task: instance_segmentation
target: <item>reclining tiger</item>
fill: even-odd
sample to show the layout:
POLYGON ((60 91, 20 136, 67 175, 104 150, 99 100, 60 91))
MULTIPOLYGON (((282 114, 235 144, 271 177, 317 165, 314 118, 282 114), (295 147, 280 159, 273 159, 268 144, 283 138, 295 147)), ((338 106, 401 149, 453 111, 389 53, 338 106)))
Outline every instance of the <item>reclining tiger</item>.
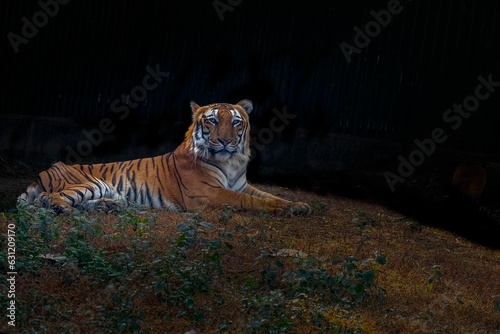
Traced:
POLYGON ((257 189, 247 182, 246 173, 250 154, 249 115, 253 108, 252 101, 242 100, 236 104, 220 103, 201 106, 191 101, 192 117, 193 121, 185 135, 184 141, 172 152, 155 157, 108 163, 67 165, 59 161, 47 170, 40 173, 36 182, 32 183, 18 199, 18 204, 22 206, 32 205, 51 208, 58 213, 70 212, 74 207, 89 210, 100 208, 109 208, 118 202, 125 205, 131 202, 143 206, 169 209, 173 211, 194 211, 209 207, 215 208, 227 205, 237 209, 281 215, 298 214, 308 214, 312 211, 307 203, 289 201, 257 189))

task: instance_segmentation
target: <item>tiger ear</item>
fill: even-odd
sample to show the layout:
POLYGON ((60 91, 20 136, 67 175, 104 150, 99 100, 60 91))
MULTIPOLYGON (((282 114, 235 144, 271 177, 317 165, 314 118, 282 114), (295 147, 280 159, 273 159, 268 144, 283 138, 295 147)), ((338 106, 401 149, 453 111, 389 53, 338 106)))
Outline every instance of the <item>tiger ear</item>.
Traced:
POLYGON ((200 106, 196 103, 194 101, 190 101, 190 103, 191 109, 193 114, 195 114, 198 108, 200 108, 200 106))
POLYGON ((193 120, 193 122, 195 121, 194 116, 195 114, 196 116, 196 112, 199 108, 200 110, 200 107, 196 102, 192 101, 189 103, 191 106, 191 111, 192 115, 191 116, 193 120))
POLYGON ((253 109, 253 105, 251 101, 247 99, 244 99, 237 103, 237 105, 241 106, 247 113, 248 114, 250 114, 253 109))

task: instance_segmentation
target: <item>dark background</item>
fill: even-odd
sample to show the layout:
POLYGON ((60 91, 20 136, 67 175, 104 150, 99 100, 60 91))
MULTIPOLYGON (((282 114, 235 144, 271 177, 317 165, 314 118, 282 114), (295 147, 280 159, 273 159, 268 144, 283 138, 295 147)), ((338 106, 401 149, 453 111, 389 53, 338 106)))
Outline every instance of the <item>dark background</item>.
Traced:
POLYGON ((396 196, 390 192, 383 175, 388 170, 397 173, 399 155, 406 157, 414 150, 413 140, 428 138, 434 128, 444 126, 442 116, 445 111, 474 93, 480 75, 500 82, 500 2, 464 0, 401 0, 402 11, 358 54, 351 54, 352 62, 347 62, 339 46, 343 42, 354 44, 354 27, 362 28, 373 19, 369 11, 386 9, 389 1, 244 1, 219 17, 212 1, 189 1, 73 0, 59 7, 58 13, 15 53, 7 37, 8 32, 21 33, 23 16, 32 22, 33 15, 42 9, 37 1, 0 1, 2 46, 0 75, 5 87, 0 95, 0 153, 3 174, 18 170, 22 165, 38 170, 67 157, 67 147, 77 148, 84 137, 81 130, 97 128, 102 118, 110 118, 117 127, 83 158, 83 162, 108 161, 161 154, 174 149, 181 141, 190 121, 189 100, 204 104, 215 102, 236 102, 244 98, 252 99, 255 108, 251 115, 252 133, 260 145, 265 138, 265 149, 255 150, 249 171, 250 180, 279 182, 291 186, 306 186, 322 191, 332 191, 351 196, 376 196, 397 207, 415 207, 415 198, 429 204, 432 213, 439 198, 447 198, 454 167, 460 162, 480 163, 488 170, 489 180, 483 206, 495 208, 497 188, 496 178, 500 147, 500 92, 493 93, 456 131, 447 131, 449 137, 398 189, 396 196), (125 120, 119 120, 111 110, 111 102, 141 83, 148 65, 170 73, 125 120), (280 132, 259 140, 260 131, 269 127, 275 109, 283 111, 297 116, 280 132))

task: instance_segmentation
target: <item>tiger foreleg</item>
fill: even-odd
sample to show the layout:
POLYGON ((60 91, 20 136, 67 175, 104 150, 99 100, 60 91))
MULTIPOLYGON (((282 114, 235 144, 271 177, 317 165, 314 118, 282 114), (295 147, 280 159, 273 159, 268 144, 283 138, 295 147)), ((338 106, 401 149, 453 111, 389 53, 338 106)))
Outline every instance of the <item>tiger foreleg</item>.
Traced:
MULTIPOLYGON (((220 207, 226 205, 239 209, 257 212, 264 212, 279 215, 289 215, 310 214, 310 207, 304 203, 288 201, 275 196, 272 198, 264 198, 240 192, 236 192, 225 189, 211 189, 211 195, 203 198, 202 200, 198 199, 197 205, 207 205, 214 207, 220 207)), ((186 210, 191 211, 195 209, 188 206, 186 210)))
POLYGON ((262 198, 267 198, 279 200, 283 200, 282 199, 276 196, 266 192, 258 189, 254 187, 247 183, 246 187, 242 192, 250 195, 262 198))

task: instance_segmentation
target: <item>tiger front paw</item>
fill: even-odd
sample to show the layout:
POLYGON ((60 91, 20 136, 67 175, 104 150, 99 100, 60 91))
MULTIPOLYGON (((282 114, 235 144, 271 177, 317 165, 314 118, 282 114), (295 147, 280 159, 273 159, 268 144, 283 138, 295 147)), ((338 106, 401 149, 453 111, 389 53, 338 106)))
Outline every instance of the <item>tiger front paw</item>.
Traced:
POLYGON ((280 204, 276 210, 273 212, 279 216, 303 215, 308 215, 311 213, 311 209, 309 205, 307 203, 286 201, 286 202, 280 204))
POLYGON ((80 204, 81 209, 85 211, 92 211, 96 210, 101 212, 108 213, 114 211, 120 211, 127 206, 127 202, 123 199, 101 198, 94 200, 89 200, 85 202, 80 204))
POLYGON ((294 215, 309 215, 311 212, 311 208, 307 203, 301 202, 292 202, 291 208, 293 216, 294 215))

